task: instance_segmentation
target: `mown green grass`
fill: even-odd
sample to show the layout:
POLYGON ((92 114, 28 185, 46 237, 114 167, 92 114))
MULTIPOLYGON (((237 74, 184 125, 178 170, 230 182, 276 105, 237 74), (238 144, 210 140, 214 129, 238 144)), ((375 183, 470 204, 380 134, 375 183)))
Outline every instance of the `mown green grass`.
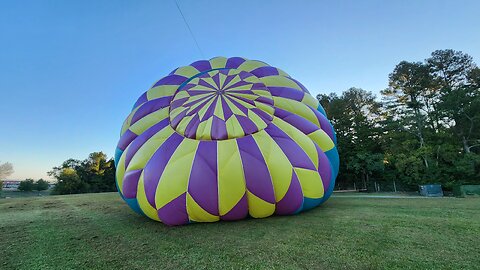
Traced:
POLYGON ((116 193, 5 199, 0 200, 0 269, 480 269, 480 199, 391 199, 334 197, 321 207, 299 215, 286 217, 273 217, 259 220, 251 219, 234 222, 223 222, 208 224, 195 224, 179 227, 170 227, 138 216, 124 204, 116 193))
POLYGON ((17 198, 34 197, 45 196, 49 196, 51 192, 51 190, 39 191, 33 191, 27 192, 12 190, 4 190, 0 191, 0 199, 5 198, 17 198))

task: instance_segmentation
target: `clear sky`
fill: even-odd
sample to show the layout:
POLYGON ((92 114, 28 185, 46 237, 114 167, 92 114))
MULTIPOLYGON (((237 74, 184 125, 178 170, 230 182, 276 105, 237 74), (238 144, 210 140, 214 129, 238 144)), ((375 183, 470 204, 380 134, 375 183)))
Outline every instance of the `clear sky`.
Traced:
POLYGON ((17 172, 9 178, 17 179, 46 177, 46 172, 68 158, 85 159, 90 152, 103 151, 112 157, 117 142, 121 125, 138 96, 177 66, 186 65, 196 60, 218 56, 239 56, 260 60, 281 68, 300 81, 315 95, 319 93, 340 92, 354 86, 377 92, 387 86, 387 76, 401 60, 420 61, 428 57, 433 50, 450 48, 467 52, 480 62, 480 1, 443 1, 439 0, 405 1, 257 1, 213 1, 177 0, 196 37, 203 54, 196 47, 173 1, 59 1, 0 1, 0 162, 10 161, 17 172))

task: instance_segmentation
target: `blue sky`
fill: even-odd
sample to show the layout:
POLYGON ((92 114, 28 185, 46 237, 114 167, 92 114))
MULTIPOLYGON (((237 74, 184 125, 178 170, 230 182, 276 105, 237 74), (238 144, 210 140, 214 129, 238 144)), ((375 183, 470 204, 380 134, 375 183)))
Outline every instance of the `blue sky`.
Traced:
POLYGON ((196 60, 218 56, 239 56, 260 60, 281 68, 300 81, 315 95, 319 93, 340 92, 352 86, 364 88, 376 93, 387 86, 387 76, 401 60, 420 61, 428 57, 433 50, 450 48, 467 52, 480 62, 480 21, 478 17, 480 1, 443 1, 439 0, 403 1, 212 1, 177 0, 204 54, 199 52, 178 11, 173 0, 156 1, 0 1, 0 126, 0 162, 10 161, 17 171, 10 178, 17 179, 46 177, 46 172, 68 158, 85 159, 90 152, 103 151, 112 157, 118 138, 120 126, 138 96, 156 81, 178 66, 186 65, 196 60))

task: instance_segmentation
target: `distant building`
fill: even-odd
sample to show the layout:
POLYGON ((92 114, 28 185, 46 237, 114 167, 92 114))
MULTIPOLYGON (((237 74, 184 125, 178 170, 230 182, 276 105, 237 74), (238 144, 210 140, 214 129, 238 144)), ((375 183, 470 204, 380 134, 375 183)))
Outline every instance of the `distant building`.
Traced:
POLYGON ((17 180, 4 180, 3 183, 3 189, 6 190, 17 190, 19 186, 21 181, 17 180))

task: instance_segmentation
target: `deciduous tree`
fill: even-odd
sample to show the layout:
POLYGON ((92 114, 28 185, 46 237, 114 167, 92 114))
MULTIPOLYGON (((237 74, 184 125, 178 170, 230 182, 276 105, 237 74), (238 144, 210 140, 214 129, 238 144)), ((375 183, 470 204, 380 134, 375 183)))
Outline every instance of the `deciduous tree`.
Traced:
POLYGON ((0 179, 3 179, 9 176, 14 173, 13 165, 11 163, 7 162, 3 163, 0 163, 0 179))
POLYGON ((38 191, 40 191, 47 190, 49 187, 49 183, 46 181, 42 179, 40 179, 35 182, 35 184, 34 189, 38 191))
POLYGON ((20 182, 18 189, 18 190, 23 191, 33 191, 34 187, 35 187, 34 180, 32 179, 27 179, 25 180, 20 182))

